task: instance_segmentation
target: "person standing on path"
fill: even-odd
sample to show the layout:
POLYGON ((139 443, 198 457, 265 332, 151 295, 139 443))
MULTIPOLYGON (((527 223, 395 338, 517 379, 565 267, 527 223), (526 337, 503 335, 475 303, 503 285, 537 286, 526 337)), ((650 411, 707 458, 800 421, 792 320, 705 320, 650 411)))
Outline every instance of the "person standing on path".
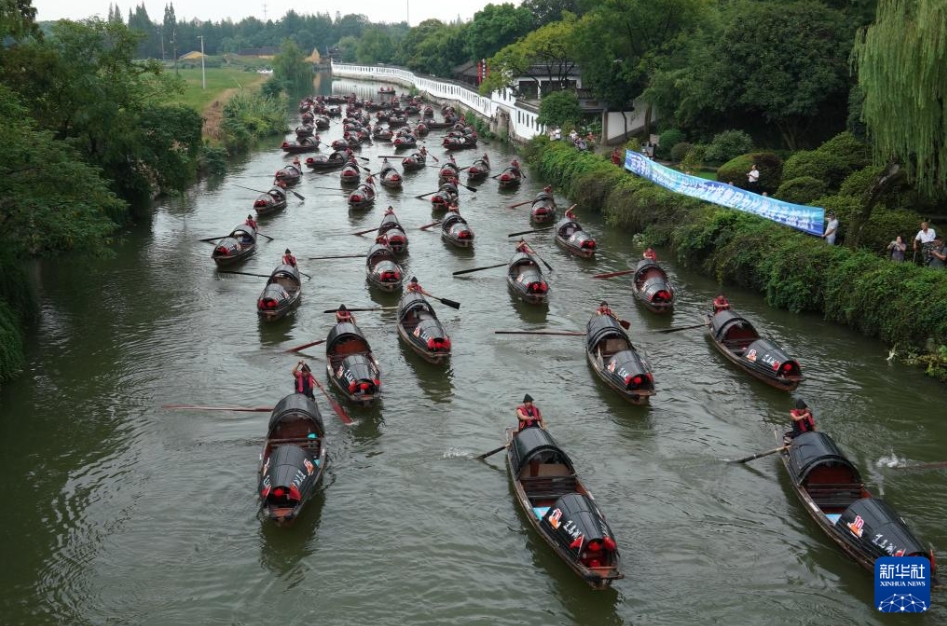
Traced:
POLYGON ((888 244, 887 248, 890 260, 896 262, 903 262, 906 249, 906 244, 899 235, 892 241, 888 244))
POLYGON ((923 247, 923 244, 929 243, 934 241, 936 237, 936 233, 934 229, 929 227, 929 223, 926 221, 921 221, 921 230, 919 230, 914 240, 913 246, 913 250, 917 251, 919 247, 919 242, 923 247))
POLYGON ((752 163, 751 169, 747 174, 748 180, 747 185, 747 189, 755 193, 758 192, 758 185, 760 174, 756 163, 752 163))
POLYGON ((829 219, 824 235, 822 237, 828 244, 833 245, 835 244, 837 232, 839 224, 834 212, 829 212, 826 217, 829 219))

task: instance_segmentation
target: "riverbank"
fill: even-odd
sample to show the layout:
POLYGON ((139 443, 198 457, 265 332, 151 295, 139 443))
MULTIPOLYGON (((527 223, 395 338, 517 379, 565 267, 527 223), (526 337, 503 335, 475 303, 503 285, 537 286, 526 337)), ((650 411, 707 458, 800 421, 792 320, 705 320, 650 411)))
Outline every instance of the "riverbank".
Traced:
POLYGON ((525 151, 527 160, 548 180, 559 181, 559 190, 575 201, 602 212, 610 226, 633 233, 642 233, 649 244, 671 248, 680 263, 715 279, 723 285, 733 284, 762 293, 768 305, 794 312, 818 312, 827 320, 853 328, 868 337, 877 337, 903 355, 926 366, 928 374, 947 382, 947 273, 906 263, 893 263, 866 251, 826 245, 823 241, 766 220, 673 193, 625 171, 600 156, 577 152, 572 146, 540 138, 531 142, 525 151))
POLYGON ((170 99, 169 103, 187 106, 199 112, 204 119, 202 131, 203 138, 214 144, 220 143, 221 139, 220 129, 224 106, 229 99, 243 90, 257 91, 270 76, 233 68, 205 68, 204 78, 201 69, 179 69, 177 73, 185 82, 185 92, 170 99), (206 90, 202 85, 206 77, 206 90))

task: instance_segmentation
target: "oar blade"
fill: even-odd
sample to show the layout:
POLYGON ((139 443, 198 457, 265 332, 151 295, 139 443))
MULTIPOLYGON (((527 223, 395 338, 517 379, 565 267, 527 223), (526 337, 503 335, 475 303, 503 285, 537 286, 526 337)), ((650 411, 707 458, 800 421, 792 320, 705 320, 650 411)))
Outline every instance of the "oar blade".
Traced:
POLYGON ((619 271, 613 272, 594 275, 591 277, 594 279, 605 279, 620 276, 631 274, 635 273, 636 270, 625 270, 623 271, 619 271))
POLYGON ((750 461, 768 456, 785 450, 790 446, 785 445, 774 449, 763 452, 760 452, 740 459, 729 461, 728 462, 732 464, 742 464, 750 461))
POLYGON ((291 348, 284 351, 284 352, 289 353, 294 353, 305 349, 311 347, 325 343, 326 339, 319 340, 291 348))
POLYGON ((475 460, 483 460, 490 456, 499 452, 507 448, 506 444, 495 449, 490 451, 474 457, 475 460))
POLYGON ((233 407, 211 406, 184 405, 178 404, 165 404, 160 407, 164 409, 181 410, 223 411, 242 412, 271 412, 273 407, 233 407))

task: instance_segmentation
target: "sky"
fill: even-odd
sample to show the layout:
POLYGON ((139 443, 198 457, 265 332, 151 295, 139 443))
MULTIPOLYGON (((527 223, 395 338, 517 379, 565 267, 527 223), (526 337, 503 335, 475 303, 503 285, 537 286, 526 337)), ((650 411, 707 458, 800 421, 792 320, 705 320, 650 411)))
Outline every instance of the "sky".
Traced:
MULTIPOLYGON (((357 3, 340 0, 319 0, 307 6, 285 0, 203 0, 199 2, 180 0, 144 0, 145 7, 152 21, 160 21, 164 14, 164 7, 169 1, 173 4, 178 21, 189 21, 194 18, 204 21, 218 21, 229 18, 236 22, 251 16, 261 19, 277 20, 292 8, 298 13, 328 13, 333 16, 337 11, 344 15, 348 13, 362 13, 374 22, 399 22, 409 18, 412 27, 426 19, 436 18, 446 22, 458 19, 468 20, 492 0, 473 0, 461 3, 449 3, 442 0, 363 0, 357 3)), ((37 21, 51 21, 61 19, 82 19, 98 15, 104 19, 109 14, 109 0, 33 0, 32 5, 37 9, 37 21)), ((143 0, 117 0, 123 16, 127 19, 128 11, 141 4, 143 0)))

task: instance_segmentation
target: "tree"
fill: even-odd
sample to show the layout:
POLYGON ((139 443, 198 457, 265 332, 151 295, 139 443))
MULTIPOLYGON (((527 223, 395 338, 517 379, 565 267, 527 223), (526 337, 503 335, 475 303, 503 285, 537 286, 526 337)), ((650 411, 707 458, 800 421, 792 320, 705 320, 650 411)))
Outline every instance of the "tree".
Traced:
POLYGON ((384 63, 390 63, 394 57, 395 53, 395 48, 391 38, 385 29, 373 26, 365 30, 357 46, 356 53, 356 61, 359 63, 371 64, 384 63))
POLYGON ((530 13, 535 21, 536 27, 540 27, 550 23, 564 19, 566 11, 577 16, 581 16, 583 12, 580 0, 524 0, 521 6, 530 13))
POLYGON ((273 62, 274 76, 289 90, 293 92, 312 90, 313 69, 310 63, 305 60, 305 55, 295 42, 289 38, 282 42, 279 54, 275 57, 273 62))
POLYGON ((359 41, 356 37, 350 36, 346 36, 338 41, 337 46, 341 51, 341 61, 347 63, 351 63, 356 61, 357 50, 359 41))
POLYGON ((169 3, 165 7, 161 35, 161 42, 162 60, 165 60, 168 53, 172 54, 176 67, 177 57, 177 44, 176 31, 177 23, 173 3, 169 3))
POLYGON ((894 160, 903 163, 921 191, 930 195, 947 190, 947 49, 947 32, 943 27, 947 19, 947 5, 941 0, 880 0, 875 24, 860 32, 853 52, 858 72, 858 84, 864 95, 862 112, 877 157, 882 161, 894 160))
POLYGON ((506 46, 513 43, 530 32, 534 26, 534 19, 529 10, 523 7, 516 7, 512 4, 505 3, 499 5, 489 4, 475 14, 467 32, 467 46, 471 58, 478 60, 490 57, 506 46))
POLYGON ((537 83, 537 94, 540 81, 544 79, 561 88, 567 85, 568 76, 576 64, 573 41, 576 24, 576 17, 568 13, 564 21, 551 23, 534 31, 518 42, 504 48, 488 61, 490 72, 486 80, 481 84, 480 92, 485 94, 507 87, 514 77, 528 77, 537 83))
POLYGON ((40 37, 41 33, 35 21, 36 10, 32 5, 31 0, 0 0, 0 42, 9 37, 15 40, 31 37, 40 37))
POLYGON ((558 91, 546 95, 540 100, 538 123, 547 126, 567 127, 580 121, 582 113, 578 98, 573 91, 558 91))

